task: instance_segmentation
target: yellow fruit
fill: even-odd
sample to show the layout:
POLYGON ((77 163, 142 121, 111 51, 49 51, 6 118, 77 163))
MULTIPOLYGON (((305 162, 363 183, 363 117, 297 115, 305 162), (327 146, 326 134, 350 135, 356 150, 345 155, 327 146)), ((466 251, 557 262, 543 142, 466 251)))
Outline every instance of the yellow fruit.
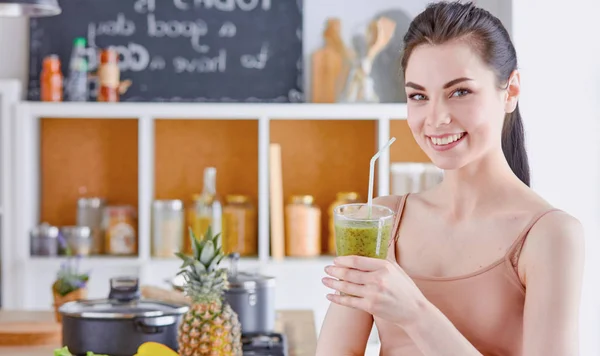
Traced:
POLYGON ((147 342, 139 346, 136 356, 178 356, 177 352, 174 351, 168 347, 162 344, 154 342, 147 342))

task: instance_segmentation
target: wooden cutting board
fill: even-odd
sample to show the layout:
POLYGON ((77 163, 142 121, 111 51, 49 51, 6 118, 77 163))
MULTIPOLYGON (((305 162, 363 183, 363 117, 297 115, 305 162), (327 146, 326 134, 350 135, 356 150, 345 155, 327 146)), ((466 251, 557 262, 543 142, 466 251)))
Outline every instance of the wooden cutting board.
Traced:
POLYGON ((311 80, 312 86, 312 103, 335 103, 337 100, 337 95, 340 88, 340 82, 343 78, 344 56, 341 52, 345 50, 340 33, 340 20, 336 18, 329 18, 326 23, 326 28, 323 34, 325 42, 324 46, 313 53, 311 58, 312 66, 312 76, 311 80))
POLYGON ((0 322, 0 346, 30 346, 53 345, 59 345, 62 341, 62 325, 54 321, 24 321, 18 322, 0 322))

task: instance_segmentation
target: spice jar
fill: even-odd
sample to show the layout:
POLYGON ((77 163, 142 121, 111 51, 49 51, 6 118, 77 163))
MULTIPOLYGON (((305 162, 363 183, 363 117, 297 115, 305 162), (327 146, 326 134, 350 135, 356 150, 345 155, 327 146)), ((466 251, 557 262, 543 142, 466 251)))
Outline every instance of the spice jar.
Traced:
POLYGON ((222 237, 224 253, 228 254, 236 252, 243 256, 253 256, 258 254, 258 245, 256 229, 256 211, 248 196, 242 195, 228 195, 226 198, 226 204, 223 210, 223 224, 222 237))
POLYGON ((182 250, 184 231, 184 213, 183 202, 180 200, 157 200, 153 202, 152 218, 152 255, 155 257, 174 258, 176 253, 182 250))
POLYGON ((321 252, 321 212, 319 207, 314 204, 314 197, 310 195, 295 195, 291 197, 290 202, 285 206, 286 230, 285 248, 287 256, 300 257, 312 257, 319 256, 321 252))
POLYGON ((63 84, 64 78, 61 69, 61 63, 59 57, 56 55, 49 55, 43 59, 43 65, 40 77, 40 100, 46 102, 59 102, 63 101, 63 84))
POLYGON ((30 232, 30 252, 31 256, 58 256, 58 246, 59 248, 58 239, 59 231, 57 227, 49 225, 48 223, 43 223, 35 227, 30 232))
POLYGON ((123 205, 119 206, 109 206, 104 209, 103 224, 103 228, 105 232, 105 250, 107 254, 120 255, 132 255, 137 253, 137 240, 135 216, 135 212, 133 207, 128 205, 123 205))
POLYGON ((102 254, 104 249, 104 234, 102 230, 102 224, 103 212, 105 205, 105 200, 97 197, 90 198, 79 198, 77 204, 77 226, 86 226, 90 228, 92 233, 92 244, 90 254, 102 254))
POLYGON ((336 254, 335 239, 334 216, 334 210, 337 206, 347 204, 356 203, 360 203, 360 198, 358 192, 338 192, 336 195, 336 199, 328 208, 329 221, 328 223, 329 227, 328 246, 328 253, 334 255, 336 254))
POLYGON ((91 251, 93 243, 93 238, 92 231, 89 227, 85 226, 65 226, 60 228, 61 233, 63 236, 67 245, 69 248, 72 255, 89 256, 91 251))

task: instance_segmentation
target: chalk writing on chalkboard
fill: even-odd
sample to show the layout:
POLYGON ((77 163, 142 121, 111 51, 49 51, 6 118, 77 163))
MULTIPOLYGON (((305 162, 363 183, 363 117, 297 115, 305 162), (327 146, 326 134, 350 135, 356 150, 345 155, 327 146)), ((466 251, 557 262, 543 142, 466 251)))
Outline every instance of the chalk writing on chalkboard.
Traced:
MULTIPOLYGON (((94 72, 98 66, 98 50, 111 46, 119 53, 121 78, 131 80, 133 84, 121 98, 122 101, 195 102, 304 102, 302 47, 302 0, 60 0, 63 13, 54 17, 30 19, 30 56, 28 94, 28 100, 39 100, 39 79, 43 58, 55 53, 61 58, 63 74, 68 75, 68 66, 73 40, 77 37, 86 37, 88 45, 87 54, 90 72, 94 72)), ((95 100, 95 92, 92 84, 90 100, 95 100)))

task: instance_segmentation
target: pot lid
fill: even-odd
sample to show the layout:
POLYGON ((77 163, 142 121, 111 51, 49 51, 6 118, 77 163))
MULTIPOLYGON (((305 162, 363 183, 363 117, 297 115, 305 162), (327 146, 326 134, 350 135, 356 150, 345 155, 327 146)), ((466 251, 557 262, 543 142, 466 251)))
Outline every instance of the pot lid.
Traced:
POLYGON ((188 311, 188 306, 161 302, 152 300, 138 300, 126 302, 122 302, 114 299, 101 299, 97 300, 86 300, 74 301, 63 304, 58 311, 63 315, 85 318, 98 319, 129 319, 139 317, 154 317, 170 315, 181 315, 188 311))
POLYGON ((228 255, 230 262, 230 269, 228 274, 229 290, 242 289, 254 289, 262 287, 271 287, 275 286, 275 278, 273 277, 262 275, 257 273, 239 272, 238 265, 240 257, 240 253, 232 253, 228 255))
POLYGON ((146 299, 140 299, 139 280, 135 277, 116 277, 110 279, 110 292, 107 299, 85 300, 72 301, 64 304, 59 308, 59 312, 64 315, 84 318, 99 319, 129 319, 139 317, 156 317, 170 315, 178 315, 183 314, 189 310, 188 306, 183 304, 174 304, 146 299))
POLYGON ((254 289, 264 287, 271 287, 275 286, 275 277, 266 276, 256 273, 238 272, 234 275, 228 275, 229 289, 254 289))

